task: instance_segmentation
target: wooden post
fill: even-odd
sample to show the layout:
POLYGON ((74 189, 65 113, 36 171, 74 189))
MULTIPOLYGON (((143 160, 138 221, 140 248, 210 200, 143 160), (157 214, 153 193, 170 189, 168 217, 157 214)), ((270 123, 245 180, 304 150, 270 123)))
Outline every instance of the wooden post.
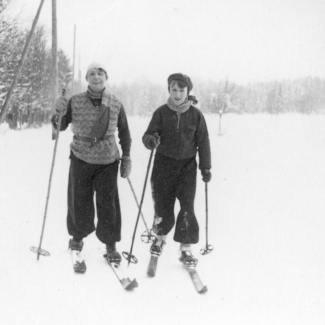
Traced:
POLYGON ((2 124, 6 115, 13 92, 15 87, 17 83, 18 78, 20 74, 27 54, 30 43, 38 21, 40 14, 44 1, 45 0, 41 0, 37 13, 35 17, 28 37, 24 47, 20 61, 15 74, 9 90, 6 96, 6 99, 4 104, 1 110, 0 117, 0 125, 2 124))
POLYGON ((53 107, 54 109, 54 104, 56 99, 58 95, 58 80, 57 53, 57 21, 56 4, 56 0, 52 0, 52 68, 53 96, 53 107))
POLYGON ((74 25, 74 38, 73 55, 73 63, 72 80, 72 96, 74 93, 74 87, 75 71, 75 52, 76 36, 76 25, 74 25))
MULTIPOLYGON (((57 19, 56 4, 56 0, 52 0, 52 115, 55 111, 55 102, 58 96, 58 71, 57 60, 57 19)), ((57 131, 55 129, 53 125, 52 128, 52 140, 56 139, 57 135, 57 131)))
POLYGON ((81 62, 80 53, 79 54, 79 60, 78 75, 78 91, 80 94, 81 90, 81 73, 80 66, 81 62))

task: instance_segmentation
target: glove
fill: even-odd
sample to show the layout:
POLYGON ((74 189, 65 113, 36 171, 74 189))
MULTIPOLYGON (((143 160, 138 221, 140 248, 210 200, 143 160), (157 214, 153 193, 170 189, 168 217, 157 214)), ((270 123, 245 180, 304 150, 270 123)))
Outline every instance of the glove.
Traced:
POLYGON ((126 178, 130 175, 131 169, 131 158, 128 156, 123 156, 122 159, 122 161, 120 169, 120 173, 122 178, 126 178))
POLYGON ((67 106, 68 102, 68 99, 62 96, 58 98, 55 103, 55 110, 58 114, 63 115, 66 113, 67 106))
POLYGON ((156 149, 160 143, 160 138, 158 134, 156 133, 153 135, 146 135, 144 143, 146 148, 150 150, 156 149))
POLYGON ((58 115, 57 113, 53 115, 51 119, 52 124, 56 130, 57 128, 59 117, 59 113, 58 115))
POLYGON ((210 181, 212 177, 212 175, 209 169, 203 169, 202 171, 201 169, 202 180, 206 183, 210 182, 210 181))

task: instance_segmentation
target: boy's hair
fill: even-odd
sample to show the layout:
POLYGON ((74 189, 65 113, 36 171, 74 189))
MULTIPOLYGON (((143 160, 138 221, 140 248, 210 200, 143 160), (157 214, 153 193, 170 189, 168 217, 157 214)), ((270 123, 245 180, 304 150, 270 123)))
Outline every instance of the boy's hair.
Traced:
POLYGON ((175 85, 176 82, 178 86, 178 87, 183 88, 187 87, 188 93, 192 90, 193 86, 193 84, 191 80, 188 76, 181 73, 177 73, 170 75, 167 80, 168 82, 168 91, 170 91, 170 87, 175 85))

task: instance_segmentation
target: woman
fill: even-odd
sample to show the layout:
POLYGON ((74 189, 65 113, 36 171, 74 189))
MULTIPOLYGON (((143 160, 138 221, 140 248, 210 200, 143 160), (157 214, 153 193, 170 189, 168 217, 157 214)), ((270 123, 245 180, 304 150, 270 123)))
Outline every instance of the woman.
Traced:
POLYGON ((178 73, 168 76, 168 90, 170 94, 167 103, 158 108, 154 113, 147 130, 143 136, 143 143, 145 147, 151 150, 157 149, 151 178, 152 190, 155 211, 154 222, 154 230, 157 236, 150 250, 153 255, 159 256, 166 241, 166 237, 173 227, 175 223, 174 207, 176 198, 179 200, 181 209, 177 218, 174 240, 180 243, 181 261, 187 266, 196 266, 197 262, 191 251, 191 244, 197 243, 199 239, 199 227, 194 210, 194 202, 196 190, 197 164, 195 154, 199 153, 199 166, 204 182, 209 182, 211 178, 211 156, 208 130, 204 117, 200 110, 192 105, 197 103, 196 97, 189 95, 193 87, 191 79, 183 74, 178 73))
POLYGON ((101 63, 91 63, 87 69, 86 78, 88 85, 87 91, 79 94, 73 95, 69 101, 64 97, 58 98, 55 105, 57 114, 52 117, 53 124, 57 127, 58 115, 62 115, 60 130, 64 130, 72 123, 73 140, 70 146, 71 151, 68 190, 68 209, 67 224, 68 232, 72 237, 69 243, 69 248, 80 252, 83 247, 83 239, 96 229, 96 234, 99 240, 106 245, 108 263, 120 263, 121 256, 116 249, 116 244, 121 238, 121 214, 118 195, 117 178, 119 162, 121 159, 120 176, 127 179, 131 170, 131 162, 130 155, 131 139, 126 114, 122 103, 104 87, 108 78, 106 70, 101 63), (122 159, 113 134, 118 130, 119 141, 122 151, 122 159), (96 228, 93 220, 95 216, 94 197, 95 192, 98 223, 96 228))

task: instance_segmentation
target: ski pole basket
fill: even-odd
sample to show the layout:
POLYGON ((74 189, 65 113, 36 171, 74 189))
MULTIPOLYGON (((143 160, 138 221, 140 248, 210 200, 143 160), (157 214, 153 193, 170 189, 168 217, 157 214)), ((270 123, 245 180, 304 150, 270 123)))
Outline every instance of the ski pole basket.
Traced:
POLYGON ((214 248, 212 245, 208 245, 206 246, 200 250, 201 255, 206 255, 210 253, 214 248))
POLYGON ((39 255, 46 256, 50 256, 50 253, 47 251, 43 249, 33 246, 32 247, 31 245, 30 250, 38 254, 39 255))
POLYGON ((122 252, 123 257, 127 260, 128 260, 129 264, 131 261, 131 263, 136 264, 138 261, 136 257, 134 255, 127 252, 122 252))
POLYGON ((147 243, 152 243, 154 241, 155 237, 152 233, 152 230, 146 230, 146 232, 145 230, 141 236, 141 238, 142 242, 147 243))

